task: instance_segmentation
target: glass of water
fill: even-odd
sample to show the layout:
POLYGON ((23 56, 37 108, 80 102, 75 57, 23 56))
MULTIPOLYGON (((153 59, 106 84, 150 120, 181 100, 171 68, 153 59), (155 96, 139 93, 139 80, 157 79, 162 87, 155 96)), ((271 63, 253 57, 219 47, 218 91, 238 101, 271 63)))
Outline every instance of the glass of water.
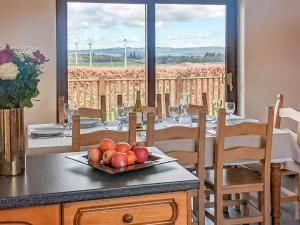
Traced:
POLYGON ((122 106, 120 106, 116 108, 116 119, 118 122, 118 130, 122 130, 122 125, 124 117, 124 107, 122 106))
POLYGON ((177 105, 173 105, 175 106, 169 106, 169 114, 174 122, 175 121, 176 121, 177 116, 178 118, 179 112, 179 106, 177 105))
POLYGON ((67 122, 66 129, 69 130, 70 130, 72 125, 72 121, 74 113, 77 109, 76 107, 69 103, 65 103, 64 106, 64 111, 67 118, 67 122))
POLYGON ((229 121, 229 125, 231 125, 231 117, 233 114, 235 110, 235 102, 225 102, 225 108, 226 112, 229 116, 228 123, 229 121))

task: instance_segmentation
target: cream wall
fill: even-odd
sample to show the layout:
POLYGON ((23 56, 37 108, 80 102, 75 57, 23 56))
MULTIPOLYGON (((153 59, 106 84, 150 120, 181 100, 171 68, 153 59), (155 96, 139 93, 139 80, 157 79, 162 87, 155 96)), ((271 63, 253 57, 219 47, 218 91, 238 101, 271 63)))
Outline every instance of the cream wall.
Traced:
POLYGON ((56 57, 55 30, 56 18, 55 14, 56 10, 55 0, 0 0, 0 47, 8 43, 13 47, 20 48, 26 46, 38 47, 50 60, 45 66, 45 73, 41 79, 39 89, 41 93, 38 98, 39 101, 34 103, 34 107, 30 109, 26 109, 25 118, 26 123, 43 123, 54 122, 56 119, 56 57))
POLYGON ((244 86, 245 90, 244 95, 245 115, 251 117, 261 119, 265 119, 265 107, 269 105, 274 105, 277 92, 284 94, 285 100, 285 105, 300 109, 300 0, 245 0, 244 25, 244 29, 245 33, 244 38, 244 79, 245 81, 244 86))
MULTIPOLYGON (((241 31, 246 33, 240 35, 241 40, 240 43, 245 48, 240 51, 240 65, 239 72, 243 78, 240 84, 239 83, 242 93, 244 89, 244 96, 240 95, 240 99, 244 101, 242 112, 245 111, 246 116, 262 119, 265 117, 265 106, 273 104, 276 93, 283 93, 286 99, 285 104, 300 109, 300 12, 300 0, 240 0, 244 2, 242 16, 244 18, 241 31)), ((45 74, 42 78, 40 84, 40 91, 39 102, 35 102, 33 108, 26 110, 26 123, 41 123, 54 122, 56 115, 56 60, 55 27, 55 0, 0 0, 0 45, 7 43, 14 47, 33 46, 38 47, 50 60, 45 67, 45 74)))

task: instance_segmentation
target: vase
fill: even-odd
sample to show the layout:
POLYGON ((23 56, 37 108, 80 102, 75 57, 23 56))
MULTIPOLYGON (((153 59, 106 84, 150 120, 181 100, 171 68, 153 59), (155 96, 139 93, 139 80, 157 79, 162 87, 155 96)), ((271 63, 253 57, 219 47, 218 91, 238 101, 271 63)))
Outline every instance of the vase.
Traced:
POLYGON ((12 176, 21 174, 25 172, 26 159, 25 152, 25 145, 24 122, 24 110, 21 108, 14 109, 0 109, 0 175, 12 176))

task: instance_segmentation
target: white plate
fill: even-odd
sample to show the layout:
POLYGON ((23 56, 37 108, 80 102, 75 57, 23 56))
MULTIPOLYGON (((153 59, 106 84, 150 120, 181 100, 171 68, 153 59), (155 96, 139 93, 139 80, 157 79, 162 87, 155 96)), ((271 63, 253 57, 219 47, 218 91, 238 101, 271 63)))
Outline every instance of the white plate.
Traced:
POLYGON ((100 125, 100 120, 98 119, 81 119, 80 122, 80 127, 83 128, 89 128, 94 127, 98 125, 100 125))
POLYGON ((65 128, 61 127, 39 127, 41 128, 37 128, 30 130, 31 134, 35 135, 44 136, 55 136, 62 135, 65 130, 65 128))

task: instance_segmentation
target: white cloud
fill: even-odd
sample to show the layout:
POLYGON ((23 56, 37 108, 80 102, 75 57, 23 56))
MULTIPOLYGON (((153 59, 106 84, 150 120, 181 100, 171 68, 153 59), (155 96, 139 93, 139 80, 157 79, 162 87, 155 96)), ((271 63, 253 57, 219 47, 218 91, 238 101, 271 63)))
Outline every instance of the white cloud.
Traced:
MULTIPOLYGON (((81 24, 83 20, 87 25, 87 23, 96 25, 102 28, 109 28, 114 26, 119 23, 133 27, 145 27, 145 8, 143 5, 123 4, 110 4, 88 3, 69 3, 68 6, 69 21, 73 24, 81 24)), ((186 22, 198 20, 204 17, 213 18, 221 18, 225 16, 225 6, 207 5, 174 5, 162 4, 157 6, 156 19, 156 26, 161 27, 171 22, 186 22)), ((79 29, 85 28, 84 23, 73 27, 79 29)))

